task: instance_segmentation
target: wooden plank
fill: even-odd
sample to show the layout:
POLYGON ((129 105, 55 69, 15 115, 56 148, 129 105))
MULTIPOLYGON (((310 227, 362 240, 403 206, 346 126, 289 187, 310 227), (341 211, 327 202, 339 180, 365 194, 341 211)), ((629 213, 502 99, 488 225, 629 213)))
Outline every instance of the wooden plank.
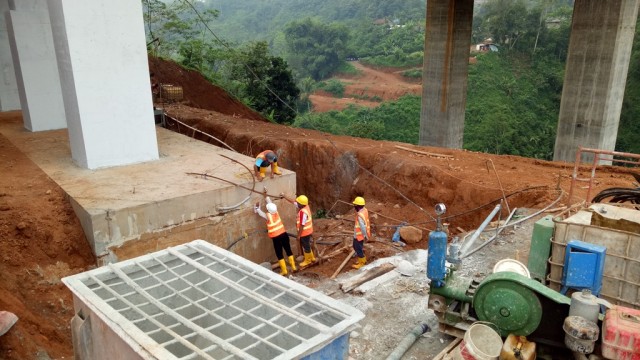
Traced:
POLYGON ((452 155, 448 155, 435 153, 426 152, 412 149, 397 145, 396 144, 396 148, 415 153, 434 157, 439 157, 451 159, 455 158, 452 155))
POLYGON ((350 279, 344 283, 340 286, 343 292, 348 292, 352 290, 362 284, 378 277, 391 271, 395 269, 395 265, 389 263, 385 263, 380 266, 370 269, 350 279))
POLYGON ((355 250, 352 250, 347 256, 344 260, 342 264, 340 266, 334 273, 331 277, 331 279, 335 279, 340 272, 355 253, 355 250))
POLYGON ((435 360, 441 360, 445 359, 445 356, 449 355, 452 353, 462 340, 461 338, 456 338, 446 347, 438 354, 432 359, 435 360))

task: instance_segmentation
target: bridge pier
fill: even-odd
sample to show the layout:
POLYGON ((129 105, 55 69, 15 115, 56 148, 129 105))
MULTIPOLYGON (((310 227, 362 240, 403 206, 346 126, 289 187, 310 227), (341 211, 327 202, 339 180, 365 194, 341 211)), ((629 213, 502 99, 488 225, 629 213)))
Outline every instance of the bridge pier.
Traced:
MULTIPOLYGON (((574 8, 572 25, 554 154, 554 160, 574 162, 578 146, 608 150, 614 150, 616 141, 621 110, 638 12, 639 0, 576 0, 574 8)), ((592 154, 586 154, 581 161, 592 162, 592 154)))
POLYGON ((420 126, 419 145, 453 148, 462 148, 463 138, 467 85, 468 81, 467 73, 473 14, 473 0, 429 0, 427 4, 423 77, 423 87, 420 126))

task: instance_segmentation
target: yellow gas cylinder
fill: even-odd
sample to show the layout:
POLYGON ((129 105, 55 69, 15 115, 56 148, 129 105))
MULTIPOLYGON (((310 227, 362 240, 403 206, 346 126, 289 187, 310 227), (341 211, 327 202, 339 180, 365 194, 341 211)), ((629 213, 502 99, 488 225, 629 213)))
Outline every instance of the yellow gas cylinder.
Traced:
POLYGON ((501 360, 532 360, 536 359, 536 343, 528 341, 525 336, 518 336, 513 334, 509 334, 503 345, 499 358, 501 360))

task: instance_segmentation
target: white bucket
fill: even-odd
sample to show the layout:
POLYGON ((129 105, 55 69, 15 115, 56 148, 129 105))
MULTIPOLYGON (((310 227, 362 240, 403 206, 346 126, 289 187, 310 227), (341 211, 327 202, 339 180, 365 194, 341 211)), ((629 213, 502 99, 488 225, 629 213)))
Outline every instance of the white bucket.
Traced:
POLYGON ((502 349, 503 345, 502 339, 498 333, 489 326, 479 323, 474 323, 466 332, 463 339, 458 346, 453 352, 453 358, 456 360, 491 360, 498 359, 502 349))
POLYGON ((527 277, 530 278, 530 273, 527 267, 522 263, 516 260, 512 259, 504 259, 497 262, 493 269, 493 273, 507 271, 514 272, 527 277))

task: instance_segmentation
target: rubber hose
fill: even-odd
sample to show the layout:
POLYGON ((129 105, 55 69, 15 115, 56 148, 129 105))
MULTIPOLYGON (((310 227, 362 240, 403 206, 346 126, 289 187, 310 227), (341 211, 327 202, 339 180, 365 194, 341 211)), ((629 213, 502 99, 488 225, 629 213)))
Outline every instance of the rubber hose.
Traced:
POLYGON ((417 339, 419 337, 425 333, 430 331, 432 329, 425 323, 419 325, 412 329, 410 333, 406 335, 393 351, 393 352, 389 354, 386 360, 400 360, 402 357, 415 342, 417 339))

